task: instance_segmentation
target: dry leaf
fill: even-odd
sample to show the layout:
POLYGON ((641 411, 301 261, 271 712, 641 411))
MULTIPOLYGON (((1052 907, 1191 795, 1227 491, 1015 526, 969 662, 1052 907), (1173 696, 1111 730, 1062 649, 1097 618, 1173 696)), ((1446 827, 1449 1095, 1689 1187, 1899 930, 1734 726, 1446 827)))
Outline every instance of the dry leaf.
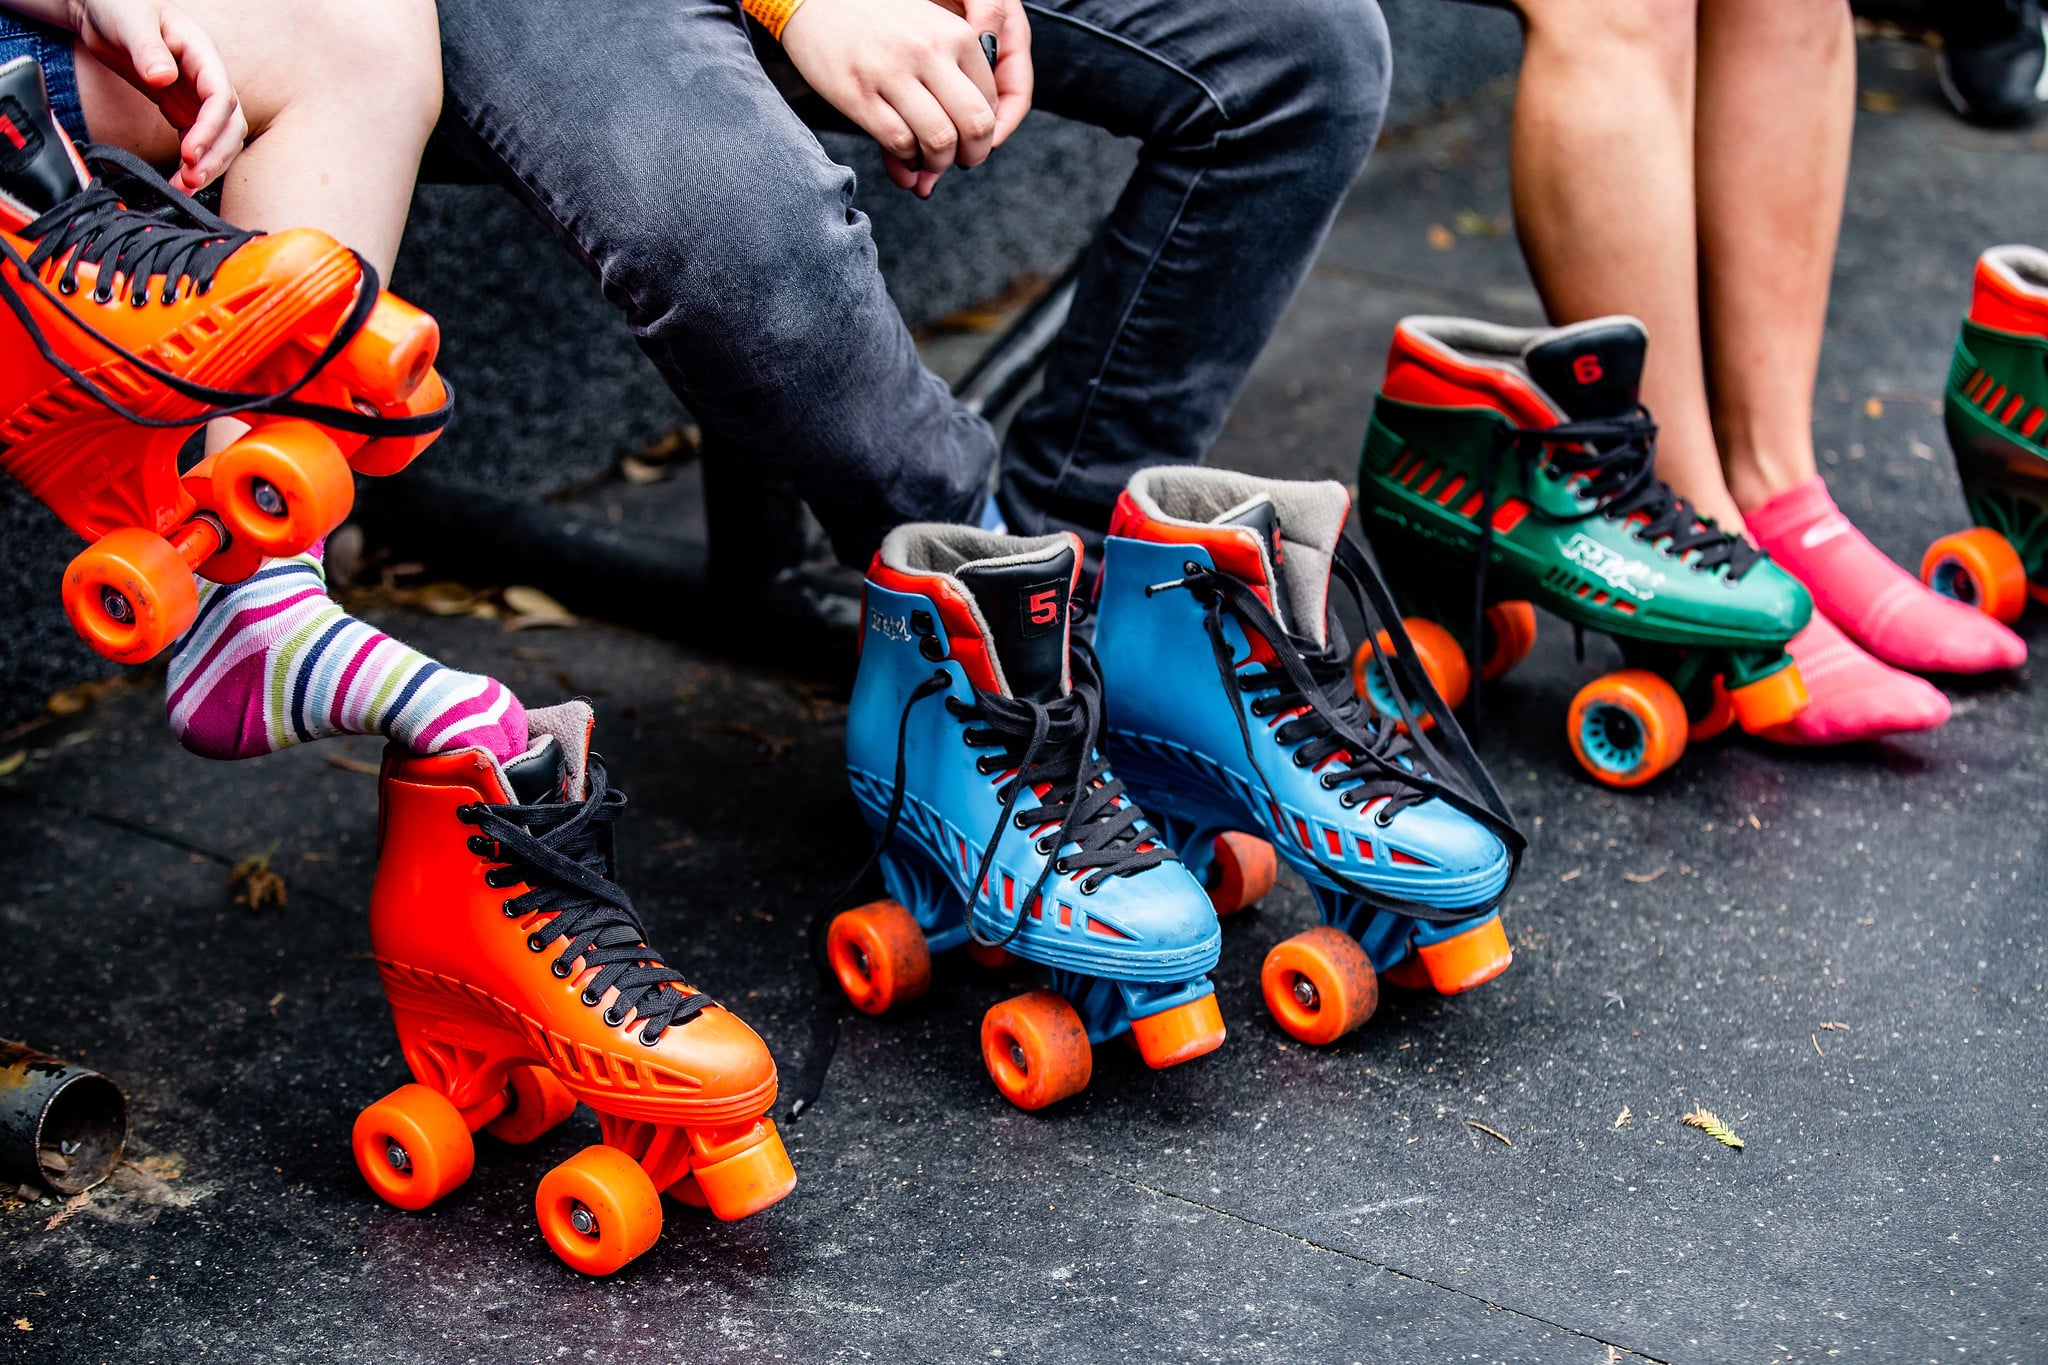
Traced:
POLYGON ((25 763, 27 756, 27 750, 19 750, 0 758, 0 777, 10 775, 21 768, 25 763))
POLYGON ((1468 237, 1496 237, 1503 234, 1507 226, 1506 216, 1491 218, 1471 210, 1460 210, 1454 217, 1453 225, 1458 235, 1468 237))
POLYGON ((1660 867, 1648 873, 1623 873, 1623 879, 1634 884, 1651 884, 1663 876, 1668 869, 1660 865, 1660 867))
POLYGON ((1864 406, 1864 414, 1871 419, 1877 419, 1882 417, 1884 413, 1884 405, 1882 400, 1873 396, 1866 399, 1864 406))
POLYGON ((230 886, 234 902, 246 906, 254 912, 274 906, 282 909, 288 902, 286 885, 283 878, 270 868, 271 852, 265 851, 242 859, 231 869, 230 886))
POLYGON ((477 605, 479 598, 475 591, 465 585, 450 581, 438 581, 418 589, 412 596, 412 604, 434 615, 447 617, 468 614, 477 605))
POLYGON ((54 692, 46 699, 46 711, 51 715, 61 717, 77 714, 97 702, 127 689, 130 684, 125 675, 106 679, 83 683, 54 692))
POLYGON ((88 1193, 73 1196, 67 1200, 62 1207, 48 1219, 44 1226, 44 1231, 52 1231, 89 1204, 91 1197, 88 1193))
POLYGON ((1819 1026, 1822 1031, 1851 1031, 1850 1026, 1843 1022, 1835 1021, 1833 1022, 1822 1022, 1819 1026))
POLYGON ((1629 1124, 1633 1117, 1630 1106, 1624 1105, 1614 1120, 1612 1127, 1617 1130, 1629 1124))
POLYGON ((643 486, 665 481, 673 478, 673 467, 665 463, 652 463, 629 455, 622 458, 619 463, 619 472, 629 485, 643 486))
POLYGON ((1736 1150, 1742 1150, 1745 1146, 1744 1141, 1731 1130, 1714 1114, 1696 1103, 1695 1110, 1682 1116, 1681 1121, 1688 1126, 1702 1129, 1722 1144, 1736 1150))
POLYGON ((1888 114, 1897 112, 1900 106, 1897 96, 1889 92, 1872 90, 1860 92, 1858 102, 1864 110, 1875 113, 1888 114))
POLYGON ((517 630, 539 627, 558 627, 575 625, 578 619, 554 598, 537 588, 524 585, 512 585, 504 590, 503 597, 505 604, 514 614, 506 623, 507 629, 517 630))
POLYGON ((1508 1146, 1512 1148, 1514 1144, 1508 1137, 1496 1130, 1475 1120, 1467 1119, 1466 1122, 1469 1127, 1493 1137, 1508 1146))
POLYGON ((1427 231, 1427 241, 1431 248, 1438 251, 1450 251, 1456 246, 1455 237, 1449 229, 1440 224, 1432 224, 1427 231))
POLYGON ((382 766, 378 763, 341 754, 330 753, 325 756, 325 761, 330 765, 347 771, 374 776, 379 775, 382 766))
POLYGON ((30 1320, 26 1318, 17 1318, 12 1321, 16 1331, 29 1332, 33 1330, 30 1320))
POLYGON ((1584 868, 1576 868, 1563 874, 1559 878, 1560 882, 1569 882, 1582 875, 1585 870, 1584 868))

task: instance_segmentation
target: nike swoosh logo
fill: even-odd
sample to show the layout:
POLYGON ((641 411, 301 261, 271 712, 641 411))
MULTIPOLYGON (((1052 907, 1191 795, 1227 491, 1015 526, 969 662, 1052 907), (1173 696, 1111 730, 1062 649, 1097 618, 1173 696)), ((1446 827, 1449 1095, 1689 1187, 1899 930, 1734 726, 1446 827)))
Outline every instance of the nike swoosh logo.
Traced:
POLYGON ((1824 519, 1811 527, 1801 536, 1799 543, 1802 549, 1810 550, 1854 529, 1846 519, 1838 514, 1824 519))

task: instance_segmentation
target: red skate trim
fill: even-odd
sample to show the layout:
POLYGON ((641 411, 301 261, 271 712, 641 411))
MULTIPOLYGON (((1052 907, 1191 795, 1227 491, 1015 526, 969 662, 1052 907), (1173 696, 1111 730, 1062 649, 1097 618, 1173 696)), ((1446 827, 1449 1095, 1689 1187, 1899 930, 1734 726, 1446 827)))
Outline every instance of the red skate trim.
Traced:
MULTIPOLYGON (((1249 527, 1229 527, 1156 520, 1145 513, 1127 491, 1118 497, 1108 535, 1150 543, 1195 545, 1207 550, 1217 570, 1247 582, 1270 611, 1274 608, 1258 534, 1249 527)), ((1237 665, 1274 663, 1277 657, 1263 639, 1249 632, 1250 654, 1237 665)))
POLYGON ((1125 941, 1130 941, 1132 936, 1092 916, 1087 916, 1086 921, 1086 930, 1090 933, 1125 941))
POLYGON ((1445 408, 1489 407, 1521 427, 1550 427, 1566 419, 1530 382, 1511 369, 1470 362, 1438 340, 1404 324, 1397 326, 1389 351, 1387 376, 1380 391, 1387 397, 1419 406, 1445 408))
POLYGON ((955 580, 941 574, 913 573, 885 564, 878 552, 871 564, 867 580, 887 590, 930 599, 938 609, 939 625, 948 649, 948 657, 960 664, 970 683, 980 690, 1007 695, 999 684, 994 664, 969 598, 955 580))
POLYGON ((1968 317, 1974 324, 1991 329, 2021 335, 2048 336, 2048 293, 2031 290, 1992 268, 1988 262, 1980 258, 1974 275, 1972 300, 1968 317))

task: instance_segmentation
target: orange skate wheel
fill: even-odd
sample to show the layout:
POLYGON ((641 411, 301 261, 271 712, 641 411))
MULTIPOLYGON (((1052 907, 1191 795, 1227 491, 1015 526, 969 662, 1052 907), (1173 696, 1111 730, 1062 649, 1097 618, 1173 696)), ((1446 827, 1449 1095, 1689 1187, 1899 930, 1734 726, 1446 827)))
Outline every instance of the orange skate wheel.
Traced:
POLYGON ((1508 600, 1486 607, 1485 621, 1491 632, 1490 648, 1481 666, 1481 677, 1486 681, 1493 681, 1506 674, 1525 658, 1533 647, 1537 634, 1537 623, 1533 604, 1522 600, 1508 600))
POLYGON ((754 1214, 784 1198, 795 1186, 796 1176, 782 1140, 772 1121, 764 1118, 759 1123, 763 1138, 716 1162, 695 1167, 692 1172, 705 1205, 720 1221, 734 1221, 754 1214))
POLYGON ((579 1101, 547 1067, 523 1066, 514 1069, 508 1079, 513 1103, 506 1113, 486 1126, 485 1131, 502 1141, 516 1145, 530 1144, 570 1117, 579 1101))
POLYGON ((1277 856, 1270 843, 1253 835, 1232 831, 1218 836, 1214 842, 1208 895, 1218 916, 1228 916, 1254 904, 1271 891, 1277 876, 1277 856))
POLYGON ((1452 938, 1417 946, 1416 955, 1427 974, 1430 983, 1440 994, 1451 995, 1471 989, 1502 974, 1512 962, 1512 952, 1499 916, 1495 914, 1452 938))
POLYGON ((364 325, 323 373, 340 379, 357 396, 377 405, 400 403, 413 395, 435 364, 440 340, 439 326, 431 316, 391 294, 381 293, 364 325))
POLYGON ((124 664, 142 663, 162 651, 191 625, 198 611, 198 596, 190 568, 166 539, 142 528, 123 528, 113 531, 77 555, 67 568, 62 593, 64 609, 75 630, 102 656, 124 664))
POLYGON ((1684 751, 1690 726, 1681 699, 1669 682, 1647 669, 1623 669, 1583 686, 1572 702, 1566 728, 1575 755, 1588 773, 1607 785, 1622 788, 1640 787, 1676 763, 1684 751))
POLYGON ((1279 943, 1266 955, 1261 974, 1262 991, 1271 1016, 1288 1033, 1300 1041, 1318 1045, 1330 1043, 1361 1025, 1375 1010, 1378 998, 1377 980, 1365 949, 1347 933, 1323 924, 1279 943))
POLYGON ((1759 733, 1783 724, 1796 717, 1808 704, 1809 694, 1796 664, 1790 663, 1774 674, 1729 692, 1737 719, 1745 731, 1759 733))
POLYGON ((292 419, 267 421, 218 454, 213 461, 212 489, 216 510, 233 536, 273 556, 296 555, 340 525, 353 505, 353 481, 350 468, 331 436, 313 423, 292 419))
MULTIPOLYGON (((1423 670, 1448 708, 1460 706, 1470 690, 1471 670, 1463 649, 1447 629, 1425 618, 1409 617, 1403 623, 1423 670)), ((1398 714, 1392 691, 1378 666, 1371 646, 1361 646, 1354 656, 1353 677, 1355 689, 1369 700, 1379 715, 1393 720, 1398 714)), ((1421 714, 1425 728, 1435 722, 1423 709, 1419 698, 1409 697, 1410 708, 1421 714)), ((1377 635, 1380 651, 1391 655, 1394 648, 1390 631, 1377 635)))
POLYGON ((992 970, 1002 969, 1015 960, 1013 955, 1006 949, 999 946, 977 942, 970 939, 965 946, 965 951, 968 958, 982 968, 992 970))
POLYGON ((1092 1075, 1092 1052, 1086 1029, 1077 1011, 1066 998, 1050 990, 1035 990, 998 1003, 986 1012, 980 1029, 984 1062, 1000 1093, 1020 1108, 1033 1112, 1081 1092, 1092 1075))
POLYGON ((1934 592, 1975 607, 2009 626, 2018 623, 2028 600, 2028 580, 2022 559, 2007 538, 1994 529, 1979 526, 1941 537, 1928 547, 1919 572, 1923 582, 1934 592))
POLYGON ((474 1142, 458 1108, 441 1092, 420 1084, 406 1084, 361 1112, 353 1127, 352 1148, 359 1169, 376 1194, 391 1204, 412 1211, 422 1210, 463 1184, 474 1170, 474 1142))
POLYGON ((1699 743, 1716 737, 1727 730, 1736 720, 1735 704, 1726 689, 1723 679, 1717 675, 1713 680, 1712 698, 1708 711, 1700 718, 1689 721, 1689 743, 1699 743))
POLYGON ((1146 1064, 1155 1069, 1162 1069, 1195 1059, 1218 1049, 1225 1039, 1225 1027, 1214 992, 1153 1015, 1131 1021, 1131 1034, 1146 1064))
POLYGON ((659 1236, 663 1219, 659 1193, 645 1171, 635 1160, 619 1150, 599 1144, 587 1147, 547 1173, 536 1193, 536 1213, 544 1236, 557 1255, 574 1269, 592 1276, 611 1274, 651 1248, 659 1236))
MULTIPOLYGON (((387 476, 402 471, 442 434, 436 431, 414 436, 373 438, 349 456, 350 465, 358 472, 367 476, 387 476)), ((438 372, 430 370, 415 392, 398 410, 404 415, 421 415, 440 410, 448 401, 447 389, 438 372)))
POLYGON ((930 985, 930 951, 921 929, 906 908, 892 900, 881 900, 839 913, 830 924, 827 937, 827 957, 846 995, 856 1009, 873 1016, 923 996, 930 985))

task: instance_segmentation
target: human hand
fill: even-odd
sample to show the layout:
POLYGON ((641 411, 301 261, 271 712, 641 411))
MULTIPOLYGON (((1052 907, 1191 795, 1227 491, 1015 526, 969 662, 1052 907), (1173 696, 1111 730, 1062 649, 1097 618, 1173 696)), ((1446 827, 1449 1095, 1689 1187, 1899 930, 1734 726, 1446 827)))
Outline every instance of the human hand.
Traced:
POLYGON ((168 0, 70 0, 69 20, 90 54, 154 102, 180 135, 180 166, 169 182, 184 193, 195 193, 220 175, 239 152, 247 136, 247 123, 224 63, 210 38, 189 15, 168 0))
POLYGON ((781 35, 785 51, 812 88, 876 139, 884 151, 892 181, 924 196, 951 165, 976 166, 1012 131, 1028 106, 1030 82, 1028 23, 1014 0, 806 0, 789 19, 781 35), (992 71, 979 38, 984 33, 995 33, 1004 46, 992 71))

